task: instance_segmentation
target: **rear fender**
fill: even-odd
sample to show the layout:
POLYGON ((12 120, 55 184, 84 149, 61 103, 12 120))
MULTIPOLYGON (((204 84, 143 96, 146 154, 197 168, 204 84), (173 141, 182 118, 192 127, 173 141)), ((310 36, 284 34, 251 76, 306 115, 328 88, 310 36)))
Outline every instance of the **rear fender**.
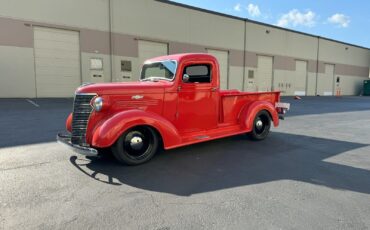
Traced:
POLYGON ((268 111, 271 117, 273 123, 275 127, 279 125, 279 119, 278 114, 274 106, 270 102, 262 101, 256 101, 251 104, 246 106, 242 109, 239 117, 239 121, 242 128, 243 129, 244 129, 248 132, 252 130, 254 120, 258 112, 264 110, 268 111))
POLYGON ((91 145, 95 147, 104 148, 112 146, 121 135, 127 130, 135 126, 146 125, 152 127, 158 131, 161 136, 163 140, 164 147, 167 148, 171 146, 179 145, 181 142, 181 138, 176 128, 170 122, 159 115, 154 113, 144 111, 135 109, 121 112, 116 114, 110 118, 100 124, 94 131, 92 138, 91 145))

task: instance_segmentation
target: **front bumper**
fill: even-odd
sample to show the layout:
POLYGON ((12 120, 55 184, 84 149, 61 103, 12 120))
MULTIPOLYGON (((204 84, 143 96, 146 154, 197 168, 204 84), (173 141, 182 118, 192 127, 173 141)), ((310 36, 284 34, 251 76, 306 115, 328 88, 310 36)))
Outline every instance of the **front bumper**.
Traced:
POLYGON ((96 149, 88 147, 86 147, 74 144, 71 143, 71 135, 58 133, 60 134, 57 134, 57 142, 62 144, 73 150, 74 152, 87 156, 96 156, 98 155, 98 151, 96 149))

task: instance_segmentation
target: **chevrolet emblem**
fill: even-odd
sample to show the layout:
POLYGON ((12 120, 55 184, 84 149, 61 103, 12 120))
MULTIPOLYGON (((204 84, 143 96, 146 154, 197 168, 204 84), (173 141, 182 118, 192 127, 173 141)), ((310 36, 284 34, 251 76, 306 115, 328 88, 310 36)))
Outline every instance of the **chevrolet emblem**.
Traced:
POLYGON ((145 96, 141 95, 135 95, 131 97, 131 98, 135 100, 139 100, 143 98, 145 96))

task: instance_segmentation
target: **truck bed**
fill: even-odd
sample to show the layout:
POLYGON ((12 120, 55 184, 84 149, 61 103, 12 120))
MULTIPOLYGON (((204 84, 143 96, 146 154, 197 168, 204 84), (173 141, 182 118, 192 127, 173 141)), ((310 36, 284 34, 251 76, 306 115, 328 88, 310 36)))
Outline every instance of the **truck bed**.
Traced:
POLYGON ((241 110, 244 106, 248 106, 252 103, 256 101, 265 101, 269 102, 274 105, 277 102, 279 102, 280 95, 280 91, 268 92, 241 92, 237 90, 221 90, 220 93, 220 101, 221 99, 220 108, 221 113, 220 122, 229 125, 237 124, 239 115, 241 110))

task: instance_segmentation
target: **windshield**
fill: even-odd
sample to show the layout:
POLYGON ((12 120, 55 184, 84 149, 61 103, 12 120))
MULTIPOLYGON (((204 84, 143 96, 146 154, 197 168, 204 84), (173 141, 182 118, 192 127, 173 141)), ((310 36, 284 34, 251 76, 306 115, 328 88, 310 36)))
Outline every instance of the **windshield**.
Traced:
POLYGON ((152 63, 144 64, 142 70, 140 79, 143 81, 148 80, 165 80, 172 81, 175 75, 176 71, 177 65, 176 61, 171 60, 167 60, 167 61, 156 62, 152 63))

